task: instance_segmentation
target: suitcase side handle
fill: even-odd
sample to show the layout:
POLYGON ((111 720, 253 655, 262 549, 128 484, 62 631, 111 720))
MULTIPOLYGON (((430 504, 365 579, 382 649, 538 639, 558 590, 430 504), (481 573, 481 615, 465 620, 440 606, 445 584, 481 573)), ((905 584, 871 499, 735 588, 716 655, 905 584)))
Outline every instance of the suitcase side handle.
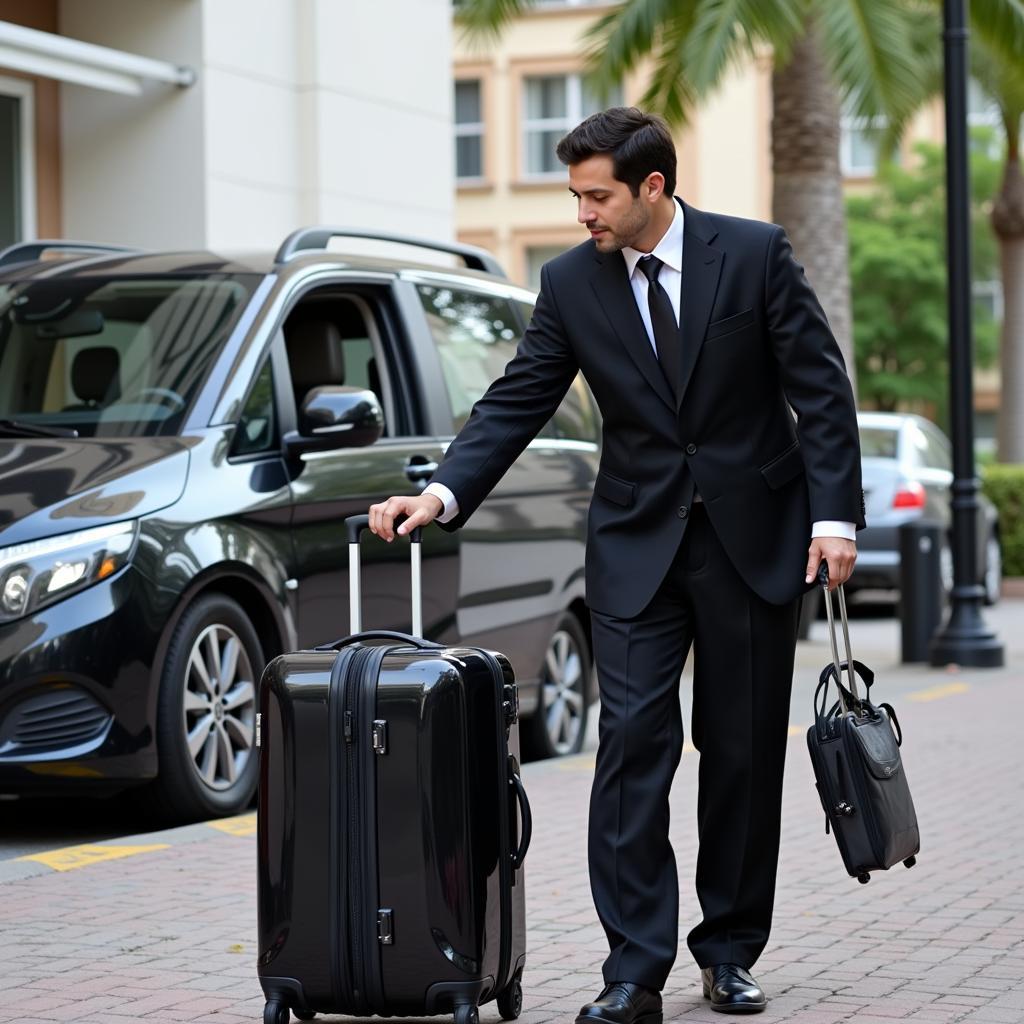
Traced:
MULTIPOLYGON (((350 615, 350 634, 359 634, 362 629, 361 600, 361 567, 359 541, 360 536, 369 524, 369 514, 348 516, 345 520, 349 551, 350 615)), ((419 637, 423 634, 421 554, 422 527, 417 527, 409 534, 412 542, 411 558, 412 633, 419 637)))
POLYGON ((519 870, 522 866, 532 838, 532 814, 528 798, 520 776, 513 768, 510 774, 510 783, 514 788, 522 819, 522 830, 517 848, 512 857, 512 870, 519 870))

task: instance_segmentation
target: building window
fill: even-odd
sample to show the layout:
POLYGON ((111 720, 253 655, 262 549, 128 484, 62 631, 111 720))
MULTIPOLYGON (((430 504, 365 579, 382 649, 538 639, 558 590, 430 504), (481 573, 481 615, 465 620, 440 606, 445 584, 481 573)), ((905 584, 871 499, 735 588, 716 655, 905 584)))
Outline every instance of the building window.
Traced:
POLYGON ((562 176, 564 171, 554 152, 559 140, 586 117, 606 107, 621 104, 621 88, 615 87, 606 98, 595 94, 578 74, 530 76, 524 78, 523 167, 524 175, 529 178, 562 176))
POLYGON ((840 164, 842 174, 847 177, 869 177, 876 174, 878 165, 880 143, 887 123, 885 117, 859 117, 845 114, 841 120, 840 153, 840 164))
POLYGON ((972 287, 973 300, 976 312, 983 320, 999 323, 1003 320, 1003 297, 1002 282, 998 279, 983 281, 974 281, 972 287))
POLYGON ((30 81, 3 77, 0 81, 0 249, 17 242, 35 237, 36 226, 35 221, 34 106, 34 87, 30 81))
POLYGON ((533 290, 539 290, 541 269, 544 264, 566 251, 569 246, 565 245, 539 245, 527 247, 525 251, 526 261, 526 286, 533 290))
POLYGON ((483 163, 482 83, 477 79, 455 81, 455 153, 456 177, 461 182, 482 180, 484 176, 483 163))

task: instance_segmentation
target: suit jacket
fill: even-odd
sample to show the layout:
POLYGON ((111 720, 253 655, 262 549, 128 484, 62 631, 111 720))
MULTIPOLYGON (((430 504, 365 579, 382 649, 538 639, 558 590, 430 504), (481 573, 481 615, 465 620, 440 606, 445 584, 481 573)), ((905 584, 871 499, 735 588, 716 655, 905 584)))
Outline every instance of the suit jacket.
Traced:
POLYGON ((771 603, 785 603, 802 593, 812 521, 843 520, 864 527, 858 431, 853 393, 839 348, 783 229, 768 223, 702 212, 685 203, 680 317, 682 356, 677 401, 667 384, 640 316, 621 253, 601 254, 590 240, 544 265, 535 312, 513 360, 477 404, 433 478, 455 494, 460 513, 442 528, 461 527, 556 409, 578 371, 582 371, 603 413, 601 462, 588 517, 586 568, 587 604, 595 610, 621 618, 635 617, 655 594, 681 542, 696 484, 715 532, 737 571, 753 591, 771 603))

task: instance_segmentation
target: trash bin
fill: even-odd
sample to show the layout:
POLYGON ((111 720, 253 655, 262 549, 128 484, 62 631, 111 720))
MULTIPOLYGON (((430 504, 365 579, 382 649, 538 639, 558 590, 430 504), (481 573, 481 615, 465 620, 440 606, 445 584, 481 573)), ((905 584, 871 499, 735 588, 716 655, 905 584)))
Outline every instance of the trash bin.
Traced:
POLYGON ((903 662, 924 662, 929 660, 929 646, 942 618, 944 599, 941 575, 941 557, 943 526, 934 522, 915 520, 900 526, 900 590, 899 611, 901 622, 901 658, 903 662))

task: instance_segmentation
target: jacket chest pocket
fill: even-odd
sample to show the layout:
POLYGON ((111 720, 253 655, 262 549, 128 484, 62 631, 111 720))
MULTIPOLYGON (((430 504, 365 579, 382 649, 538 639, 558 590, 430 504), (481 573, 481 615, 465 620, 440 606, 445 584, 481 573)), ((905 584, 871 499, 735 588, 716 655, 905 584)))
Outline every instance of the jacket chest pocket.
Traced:
POLYGON ((753 307, 711 322, 708 326, 705 336, 705 342, 737 332, 755 323, 756 319, 753 307))

